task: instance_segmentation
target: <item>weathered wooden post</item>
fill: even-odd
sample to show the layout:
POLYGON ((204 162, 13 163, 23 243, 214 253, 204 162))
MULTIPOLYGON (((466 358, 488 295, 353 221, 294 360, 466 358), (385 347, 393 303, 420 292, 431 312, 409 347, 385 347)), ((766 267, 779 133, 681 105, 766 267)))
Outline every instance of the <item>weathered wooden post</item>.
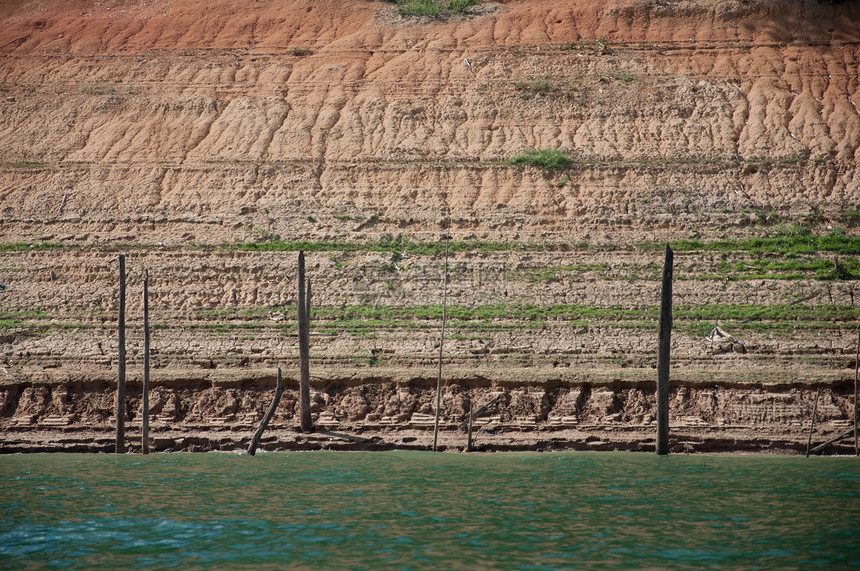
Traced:
POLYGON ((124 428, 126 397, 126 362, 125 339, 125 300, 126 294, 125 271, 125 254, 119 254, 119 301, 118 334, 119 353, 118 358, 118 381, 116 405, 116 434, 115 453, 125 453, 124 434, 124 428))
POLYGON ((142 404, 142 454, 149 454, 149 395, 150 373, 150 339, 149 316, 148 291, 148 270, 146 270, 144 275, 143 290, 144 330, 144 368, 142 404))
POLYGON ((817 406, 820 396, 821 388, 819 388, 816 394, 811 420, 806 453, 806 457, 808 458, 810 454, 811 443, 814 427, 815 418, 817 410, 817 406))
POLYGON ((261 421, 260 425, 254 435, 248 450, 248 454, 252 456, 255 455, 256 450, 263 433, 267 427, 278 405, 284 391, 284 387, 282 381, 282 372, 280 366, 277 370, 277 381, 276 388, 272 403, 261 421))
POLYGON ((441 392, 442 370, 443 348, 445 333, 447 294, 448 267, 449 237, 446 233, 445 242, 445 257, 443 283, 443 309, 439 353, 439 359, 437 383, 436 391, 437 393, 433 443, 433 452, 437 452, 437 446, 439 423, 441 407, 441 392))
POLYGON ((662 283, 661 308, 659 322, 657 398, 657 416, 658 428, 656 450, 657 455, 667 455, 669 451, 668 443, 669 425, 669 380, 670 346, 672 323, 672 291, 673 269, 673 252, 667 243, 666 247, 662 283))
POLYGON ((299 251, 298 265, 298 326, 300 369, 299 397, 300 417, 300 428, 302 432, 308 433, 313 431, 310 407, 309 382, 309 330, 310 284, 308 280, 307 293, 305 287, 305 259, 303 251, 299 251))

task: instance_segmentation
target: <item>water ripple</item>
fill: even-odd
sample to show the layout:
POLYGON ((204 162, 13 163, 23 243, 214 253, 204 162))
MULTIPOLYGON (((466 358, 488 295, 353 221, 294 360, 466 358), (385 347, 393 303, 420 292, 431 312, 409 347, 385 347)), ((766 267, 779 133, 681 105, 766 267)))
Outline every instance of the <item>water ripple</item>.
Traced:
POLYGON ((290 567, 360 569, 550 569, 608 567, 700 568, 704 567, 841 568, 860 564, 860 505, 856 500, 860 470, 855 459, 742 456, 670 456, 600 453, 463 455, 397 452, 389 453, 303 453, 261 454, 254 458, 224 454, 169 454, 148 456, 16 455, 0 457, 0 568, 115 568, 290 567))

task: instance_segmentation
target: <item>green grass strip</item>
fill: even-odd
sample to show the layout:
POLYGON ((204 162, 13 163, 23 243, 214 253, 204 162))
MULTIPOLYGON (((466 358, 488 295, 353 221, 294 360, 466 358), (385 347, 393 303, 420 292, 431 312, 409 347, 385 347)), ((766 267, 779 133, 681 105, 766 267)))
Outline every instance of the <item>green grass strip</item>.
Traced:
MULTIPOLYGON (((538 321, 580 322, 585 323, 592 321, 657 321, 658 307, 654 305, 637 308, 597 307, 574 304, 554 304, 546 306, 531 304, 488 304, 472 307, 449 305, 447 309, 448 318, 453 321, 495 323, 501 321, 523 323, 538 321)), ((727 321, 750 322, 775 321, 795 322, 812 321, 847 322, 860 320, 860 308, 850 306, 830 305, 811 306, 799 305, 714 304, 698 306, 676 306, 673 311, 675 321, 727 321)), ((424 321, 442 321, 442 305, 427 305, 408 307, 355 305, 340 307, 322 307, 313 311, 313 319, 352 321, 369 320, 380 325, 397 322, 424 321)), ((289 316, 296 312, 292 306, 282 309, 289 316)))
MULTIPOLYGON (((414 241, 401 238, 381 239, 375 242, 358 242, 333 240, 313 241, 282 241, 278 240, 258 242, 222 243, 220 250, 253 251, 266 251, 345 252, 375 252, 402 253, 420 255, 434 255, 445 254, 445 242, 414 241)), ((547 245, 509 242, 479 241, 452 241, 449 245, 449 252, 483 252, 528 251, 543 251, 547 245)))
MULTIPOLYGON (((860 235, 846 235, 842 229, 837 229, 825 234, 801 233, 768 237, 755 237, 738 240, 719 240, 708 242, 693 239, 679 240, 669 242, 672 249, 677 252, 692 251, 710 251, 727 252, 744 251, 756 254, 773 253, 784 254, 815 254, 822 251, 826 251, 844 255, 860 255, 860 235)), ((665 243, 650 242, 640 245, 644 250, 659 251, 665 247, 665 243)))
POLYGON ((56 250, 63 248, 63 244, 54 242, 37 242, 33 243, 23 242, 15 242, 11 243, 0 243, 0 252, 8 252, 31 251, 35 250, 40 251, 56 250))
POLYGON ((544 148, 537 150, 526 150, 508 160, 507 163, 513 165, 528 165, 549 170, 562 170, 571 164, 571 159, 560 150, 544 148))
POLYGON ((467 8, 477 3, 477 0, 397 0, 398 11, 401 15, 408 16, 424 16, 437 17, 449 14, 463 14, 467 8))

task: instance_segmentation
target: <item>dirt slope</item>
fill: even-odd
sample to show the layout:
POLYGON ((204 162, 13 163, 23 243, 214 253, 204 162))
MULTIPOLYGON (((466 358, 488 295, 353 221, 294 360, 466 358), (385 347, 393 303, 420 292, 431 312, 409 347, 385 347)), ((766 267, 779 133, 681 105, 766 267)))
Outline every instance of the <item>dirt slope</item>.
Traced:
MULTIPOLYGON (((98 425, 109 432, 109 385, 115 370, 116 252, 129 252, 133 295, 139 296, 141 270, 150 269, 158 318, 156 377, 178 400, 169 423, 241 428, 266 407, 274 366, 294 367, 294 253, 246 251, 247 243, 322 250, 309 257, 318 292, 314 352, 319 374, 317 421, 348 430, 418 429, 414 446, 426 445, 421 430, 439 343, 435 307, 442 298, 440 249, 409 249, 408 240, 435 244, 446 230, 457 244, 449 293, 457 317, 445 355, 462 400, 445 407, 453 430, 471 399, 480 404, 500 390, 506 396, 497 422, 527 431, 497 446, 584 445, 595 428, 542 438, 579 425, 622 431, 611 441, 635 450, 650 428, 644 412, 651 402, 660 241, 692 240, 679 249, 675 343, 678 407, 673 415, 703 447, 797 449, 817 386, 835 403, 824 416, 831 432, 845 428, 858 312, 854 297, 860 270, 856 249, 831 246, 857 237, 860 205, 860 7, 853 2, 703 0, 519 1, 478 4, 464 15, 435 19, 401 17, 392 3, 377 1, 14 0, 0 6, 0 331, 2 350, 0 424, 11 445, 13 433, 38 441, 39 427, 98 425), (573 161, 561 171, 507 164, 521 150, 561 148, 573 161), (806 251, 758 251, 746 238, 822 239, 806 251), (743 347, 703 339, 718 324, 741 338, 743 347), (536 405, 517 404, 526 385, 543 392, 536 405), (397 386, 410 405, 387 406, 397 386), (214 405, 222 397, 236 402, 222 410, 214 405), (753 402, 761 411, 739 413, 753 402), (219 395, 196 403, 207 390, 219 395)), ((140 300, 129 301, 130 320, 139 328, 140 300)), ((193 443, 163 445, 219 447, 216 437, 193 443)), ((141 356, 136 346, 130 352, 136 383, 141 356)))
MULTIPOLYGON (((26 3, 3 21, 2 80, 7 99, 2 109, 3 213, 11 223, 3 232, 11 240, 39 230, 24 219, 51 217, 51 229, 77 230, 80 215, 102 221, 176 214, 219 217, 220 225, 202 224, 197 241, 230 239, 253 224, 238 214, 245 208, 269 208, 277 233, 329 230, 301 223, 312 212, 337 210, 347 203, 385 213, 391 227, 419 230, 438 220, 445 206, 457 212, 460 228, 496 230, 490 213, 501 204, 528 215, 530 225, 569 232, 634 215, 631 226, 650 230, 681 194, 695 202, 697 225, 726 210, 845 211, 857 204, 860 129, 856 6, 819 3, 649 2, 589 3, 522 2, 484 6, 478 15, 445 22, 402 20, 391 5, 361 1, 341 4, 237 2, 194 2, 68 4, 26 3), (501 162, 523 148, 565 148, 580 161, 560 186, 542 172, 508 166, 501 162), (742 163, 753 157, 778 160, 773 173, 751 172, 742 163), (658 205, 641 204, 660 191, 672 196, 658 205)), ((136 226, 139 240, 180 240, 160 218, 157 237, 136 226)))

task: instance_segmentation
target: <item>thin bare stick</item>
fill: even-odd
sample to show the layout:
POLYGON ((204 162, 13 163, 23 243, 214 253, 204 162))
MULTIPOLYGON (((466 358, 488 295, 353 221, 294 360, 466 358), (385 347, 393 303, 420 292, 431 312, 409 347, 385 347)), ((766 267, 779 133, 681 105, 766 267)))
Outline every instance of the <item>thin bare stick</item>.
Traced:
POLYGON ((855 360, 855 371, 854 394, 854 432, 855 452, 855 456, 860 456, 860 447, 858 447, 858 375, 860 375, 860 326, 858 326, 858 333, 857 350, 855 360))
POLYGON ((284 391, 284 387, 282 381, 282 372, 280 366, 277 371, 277 383, 273 400, 268 409, 252 439, 251 443, 248 450, 248 454, 252 456, 255 455, 256 450, 263 433, 266 429, 278 405, 284 391))
POLYGON ((470 418, 465 422, 460 424, 461 428, 468 420, 472 420, 476 419, 482 415, 494 404, 500 399, 502 395, 500 394, 493 398, 488 402, 477 409, 478 410, 470 412, 470 418))
POLYGON ((67 191, 67 189, 64 191, 64 195, 60 206, 55 217, 59 217, 61 215, 66 202, 68 189, 67 191))
POLYGON ((466 452, 472 452, 472 428, 473 422, 472 407, 470 404, 470 410, 468 420, 467 437, 467 441, 466 452))
POLYGON ((817 292, 815 292, 811 294, 802 298, 796 300, 788 304, 790 306, 794 305, 799 304, 812 299, 818 296, 820 294, 817 292))
POLYGON ((149 315, 149 300, 148 289, 149 281, 147 269, 144 276, 143 289, 144 313, 144 370, 142 404, 142 454, 149 454, 149 408, 150 362, 150 338, 149 315))
POLYGON ((116 454, 125 453, 124 430, 126 399, 126 358, 125 335, 126 284, 125 267, 125 254, 119 254, 119 305, 118 328, 118 343, 119 347, 118 362, 118 382, 116 402, 116 437, 115 450, 116 454))
POLYGON ((816 394, 812 415, 810 427, 807 447, 806 456, 808 458, 810 454, 810 450, 813 432, 816 413, 817 411, 817 406, 820 396, 821 388, 819 388, 816 394))
POLYGON ((298 261, 298 326, 300 369, 299 397, 300 413, 300 430, 304 433, 309 433, 313 431, 310 407, 310 399, 309 348, 309 304, 310 284, 309 280, 307 291, 305 287, 305 259, 303 251, 300 251, 298 261))
POLYGON ((821 444, 817 445, 811 449, 810 454, 817 454, 821 452, 829 446, 833 444, 841 441, 851 436, 853 432, 854 432, 852 427, 842 433, 828 440, 821 444))
POLYGON ((443 347, 445 334, 447 295, 448 267, 449 241, 449 237, 446 233, 445 241, 445 258, 443 284, 443 311, 439 352, 439 363, 438 367, 436 408, 434 428, 433 448, 433 452, 437 451, 438 432, 441 406, 442 359, 443 357, 443 347))

